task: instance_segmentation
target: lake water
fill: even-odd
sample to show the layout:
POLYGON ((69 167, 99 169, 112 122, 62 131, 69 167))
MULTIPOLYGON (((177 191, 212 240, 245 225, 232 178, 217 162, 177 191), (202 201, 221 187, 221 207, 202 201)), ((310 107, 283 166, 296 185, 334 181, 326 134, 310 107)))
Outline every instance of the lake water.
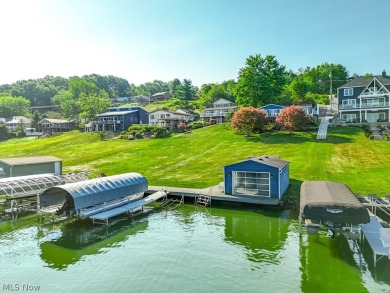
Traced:
POLYGON ((16 221, 0 221, 0 292, 18 291, 31 292, 39 288, 39 292, 268 292, 333 292, 390 292, 390 260, 381 259, 374 269, 370 247, 362 245, 357 247, 343 237, 329 239, 324 232, 310 237, 305 232, 300 239, 298 231, 297 214, 288 211, 262 210, 238 210, 230 208, 201 208, 190 205, 184 205, 175 210, 154 211, 132 219, 125 216, 109 227, 97 226, 85 221, 77 221, 39 226, 35 215, 20 216, 16 221))

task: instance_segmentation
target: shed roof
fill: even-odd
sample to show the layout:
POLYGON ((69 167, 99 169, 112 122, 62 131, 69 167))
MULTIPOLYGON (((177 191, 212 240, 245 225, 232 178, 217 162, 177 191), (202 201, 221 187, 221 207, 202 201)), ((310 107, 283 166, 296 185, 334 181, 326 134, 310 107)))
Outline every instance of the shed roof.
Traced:
POLYGON ((101 117, 99 116, 113 116, 124 115, 132 113, 138 112, 138 110, 132 110, 128 111, 115 111, 102 113, 97 115, 97 116, 101 117))
POLYGON ((133 172, 124 174, 117 175, 88 180, 56 186, 46 189, 43 193, 39 195, 40 208, 42 208, 62 204, 69 195, 73 199, 74 205, 76 210, 87 208, 99 204, 141 192, 144 192, 148 190, 148 182, 145 177, 138 173, 133 172))
POLYGON ((244 162, 251 161, 262 164, 274 167, 280 169, 284 168, 286 166, 290 163, 289 161, 281 160, 281 159, 277 157, 273 157, 265 155, 262 156, 256 157, 255 157, 244 160, 234 164, 230 164, 233 165, 238 164, 244 162))
POLYGON ((345 223, 351 223, 355 224, 368 223, 370 219, 367 209, 359 201, 351 190, 344 184, 335 182, 321 181, 306 181, 301 184, 300 199, 300 213, 302 218, 307 219, 345 223))
POLYGON ((56 162, 62 161, 62 159, 52 156, 35 156, 31 157, 20 157, 8 158, 4 158, 0 159, 0 162, 3 162, 9 165, 15 166, 18 165, 26 165, 43 163, 56 162))

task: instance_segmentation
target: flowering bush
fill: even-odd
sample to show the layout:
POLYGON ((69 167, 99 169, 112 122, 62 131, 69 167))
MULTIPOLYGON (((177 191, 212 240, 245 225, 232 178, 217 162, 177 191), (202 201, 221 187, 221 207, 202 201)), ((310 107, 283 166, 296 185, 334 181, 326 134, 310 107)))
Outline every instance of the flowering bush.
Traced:
POLYGON ((234 113, 232 120, 232 126, 238 133, 247 135, 258 132, 263 132, 268 123, 266 116, 265 110, 252 107, 244 107, 234 113))
POLYGON ((292 131, 302 130, 307 128, 309 123, 309 119, 305 111, 300 107, 293 105, 292 106, 284 108, 278 115, 274 121, 282 127, 283 127, 292 131))

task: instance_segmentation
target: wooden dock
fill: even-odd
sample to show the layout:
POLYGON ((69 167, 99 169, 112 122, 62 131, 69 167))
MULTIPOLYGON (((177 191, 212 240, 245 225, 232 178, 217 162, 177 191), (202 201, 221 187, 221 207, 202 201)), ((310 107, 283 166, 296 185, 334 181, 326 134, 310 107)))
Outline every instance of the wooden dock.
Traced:
POLYGON ((149 186, 148 193, 153 193, 158 191, 165 190, 169 193, 169 195, 188 198, 192 198, 194 199, 201 194, 204 195, 210 195, 213 202, 214 201, 227 202, 244 203, 260 205, 271 205, 275 206, 279 204, 280 199, 273 198, 269 197, 251 196, 246 196, 242 195, 238 196, 234 195, 229 195, 225 194, 219 186, 214 186, 202 189, 185 188, 173 187, 153 186, 149 186))
POLYGON ((375 215, 370 215, 370 222, 366 224, 362 224, 362 229, 363 233, 369 244, 373 252, 374 260, 374 266, 378 260, 386 256, 390 259, 390 242, 386 242, 386 240, 389 236, 386 234, 390 235, 390 229, 383 228, 378 219, 375 215), (381 256, 378 258, 377 260, 377 256, 381 256))

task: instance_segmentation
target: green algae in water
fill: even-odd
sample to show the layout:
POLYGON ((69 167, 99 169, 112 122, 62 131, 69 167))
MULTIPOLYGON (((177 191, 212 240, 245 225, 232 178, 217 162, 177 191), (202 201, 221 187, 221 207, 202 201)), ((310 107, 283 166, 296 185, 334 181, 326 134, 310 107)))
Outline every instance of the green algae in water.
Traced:
POLYGON ((89 221, 79 221, 39 227, 35 221, 19 218, 13 226, 6 222, 0 222, 0 273, 2 284, 23 284, 40 285, 40 292, 230 292, 390 292, 390 265, 388 260, 381 260, 374 269, 370 248, 363 244, 357 248, 342 236, 332 240, 322 233, 312 236, 304 234, 299 238, 296 214, 269 210, 242 210, 215 208, 204 209, 186 205, 174 210, 157 211, 135 218, 121 217, 109 227, 92 225, 89 221), (364 259, 358 251, 364 249, 364 259))

